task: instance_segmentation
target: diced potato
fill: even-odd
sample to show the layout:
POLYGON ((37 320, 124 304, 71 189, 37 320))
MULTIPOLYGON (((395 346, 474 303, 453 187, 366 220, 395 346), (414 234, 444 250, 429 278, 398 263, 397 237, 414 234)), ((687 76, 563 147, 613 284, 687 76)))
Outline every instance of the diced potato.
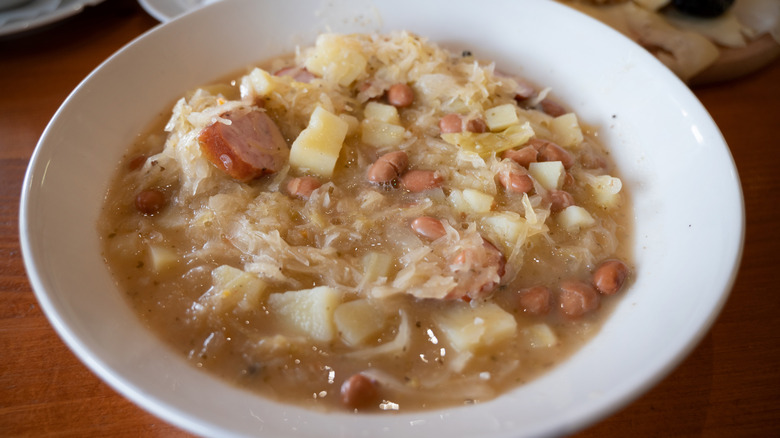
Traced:
POLYGON ((530 163, 529 168, 529 174, 540 184, 547 190, 553 190, 560 189, 562 186, 565 174, 565 169, 561 161, 549 161, 547 162, 538 162, 530 163))
POLYGON ((484 213, 490 211, 494 200, 493 196, 474 189, 469 189, 459 190, 455 189, 450 192, 448 199, 455 209, 461 212, 468 213, 484 213))
POLYGON ((361 128, 362 134, 361 139, 363 143, 379 148, 397 146, 404 140, 405 129, 401 126, 393 124, 369 119, 365 119, 361 124, 361 128))
POLYGON ((174 266, 178 263, 178 254, 173 249, 157 245, 150 245, 150 253, 152 261, 152 265, 154 270, 159 273, 167 270, 174 266))
POLYGON ((557 218, 559 224, 570 231, 576 231, 576 230, 589 227, 595 224, 595 220, 586 209, 576 205, 572 205, 559 212, 557 218))
POLYGON ((485 113, 486 123, 491 132, 495 132, 503 130, 514 124, 519 124, 516 107, 512 104, 504 104, 488 109, 485 113))
POLYGON ((329 81, 337 82, 340 86, 348 86, 364 72, 367 64, 367 60, 362 53, 360 44, 356 41, 350 40, 345 36, 333 34, 321 34, 317 39, 314 50, 307 58, 304 63, 305 67, 311 72, 329 81))
POLYGON ((363 283, 370 283, 381 277, 387 277, 393 264, 393 260, 391 256, 385 253, 372 251, 363 257, 363 266, 364 270, 363 283))
POLYGON ((268 298, 267 303, 270 311, 279 319, 280 323, 288 329, 307 336, 315 341, 329 342, 335 339, 337 333, 334 321, 334 313, 341 301, 343 295, 337 290, 327 286, 321 286, 310 289, 271 294, 268 298))
POLYGON ((462 190, 453 189, 448 196, 448 200, 457 211, 462 212, 469 212, 469 208, 466 202, 463 198, 462 190))
POLYGON ((556 143, 563 147, 575 147, 583 143, 584 137, 576 116, 574 113, 568 113, 552 119, 550 128, 553 133, 556 143))
POLYGON ((126 261, 126 263, 138 263, 137 256, 138 258, 138 246, 141 245, 141 239, 137 232, 130 232, 128 233, 118 233, 113 237, 111 239, 111 244, 108 250, 113 256, 117 256, 126 261))
POLYGON ((352 115, 344 114, 339 114, 339 118, 346 122, 348 127, 347 134, 348 136, 355 135, 358 131, 360 127, 360 123, 358 119, 352 115))
POLYGON ((291 146, 289 161, 291 166, 305 172, 311 172, 324 177, 331 177, 348 130, 348 123, 337 116, 318 106, 312 114, 308 125, 299 135, 291 146))
POLYGON ((473 152, 484 156, 488 156, 493 153, 497 154, 501 152, 523 144, 535 135, 534 131, 529 122, 523 122, 525 123, 512 125, 502 131, 498 132, 477 133, 467 132, 442 134, 441 137, 445 142, 455 145, 466 151, 473 152))
POLYGON ((373 305, 366 299, 357 299, 339 305, 335 310, 334 315, 334 319, 336 327, 343 340, 349 345, 354 346, 365 344, 373 336, 377 335, 385 326, 387 322, 387 317, 382 311, 373 305))
POLYGON ((601 175, 588 180, 588 185, 590 188, 596 202, 600 207, 609 208, 617 206, 620 200, 620 192, 622 188, 622 181, 618 178, 607 175, 601 175))
POLYGON ((482 213, 490 211, 492 207, 494 199, 493 196, 477 190, 471 189, 464 189, 462 193, 463 198, 473 212, 482 213))
POLYGON ((522 329, 522 334, 529 343, 532 348, 547 348, 552 347, 558 344, 558 339, 554 332, 547 324, 539 323, 522 329))
POLYGON ((515 212, 497 212, 488 216, 483 219, 483 224, 493 233, 498 236, 510 247, 523 242, 528 234, 528 226, 525 219, 515 212))
POLYGON ((517 326, 515 318, 495 303, 487 303, 474 307, 464 303, 446 308, 434 317, 436 323, 453 349, 460 353, 477 351, 482 348, 490 347, 514 336, 517 326))
POLYGON ((400 117, 396 107, 391 105, 371 101, 366 104, 364 111, 364 119, 374 120, 392 124, 400 125, 400 117))
POLYGON ((277 84, 276 78, 263 69, 255 68, 242 80, 241 89, 242 96, 250 94, 249 90, 253 90, 257 94, 261 96, 266 96, 275 91, 277 84))
POLYGON ((237 307, 242 310, 246 311, 259 308, 268 284, 262 279, 251 273, 227 265, 223 265, 212 270, 212 294, 209 299, 210 304, 218 311, 223 311, 232 308, 237 307))

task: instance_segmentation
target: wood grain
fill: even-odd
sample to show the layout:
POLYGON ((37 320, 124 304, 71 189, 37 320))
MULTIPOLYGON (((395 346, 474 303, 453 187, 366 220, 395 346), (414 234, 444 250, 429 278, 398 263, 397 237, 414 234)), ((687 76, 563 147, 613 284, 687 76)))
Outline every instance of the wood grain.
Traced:
MULTIPOLYGON (((74 87, 107 57, 157 23, 132 0, 109 0, 59 23, 23 34, 0 38, 0 435, 10 437, 35 436, 101 436, 124 437, 185 436, 189 435, 147 413, 110 389, 81 364, 60 340, 41 311, 26 277, 18 240, 18 207, 24 171, 37 141, 50 118, 74 87)), ((743 79, 694 89, 721 129, 733 153, 743 185, 747 215, 746 245, 738 279, 726 307, 707 336, 675 370, 649 391, 616 413, 576 435, 582 437, 664 436, 780 436, 780 323, 779 264, 780 242, 780 63, 775 63, 743 79)))

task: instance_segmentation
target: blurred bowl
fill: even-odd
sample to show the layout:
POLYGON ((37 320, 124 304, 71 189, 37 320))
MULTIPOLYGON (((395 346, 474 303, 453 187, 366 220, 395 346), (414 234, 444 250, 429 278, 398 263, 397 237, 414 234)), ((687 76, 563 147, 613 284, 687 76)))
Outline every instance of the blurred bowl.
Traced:
POLYGON ((702 338, 723 306, 735 278, 743 244, 744 209, 738 176, 730 152, 713 120, 684 84, 641 48, 600 23, 553 2, 500 0, 476 6, 473 2, 451 0, 374 2, 351 0, 281 2, 240 0, 215 3, 152 30, 105 61, 74 90, 51 120, 34 153, 24 182, 20 212, 21 243, 30 280, 44 311, 63 340, 88 367, 119 392, 142 407, 177 426, 205 436, 274 436, 319 437, 327 430, 330 436, 483 437, 567 435, 599 420, 633 400, 672 370, 702 338), (479 58, 495 60, 499 68, 549 86, 589 125, 597 127, 617 164, 634 201, 634 253, 636 280, 597 336, 571 358, 542 377, 488 402, 466 407, 388 415, 324 414, 276 403, 230 385, 195 368, 142 325, 114 283, 101 257, 96 224, 110 176, 135 137, 186 91, 273 56, 291 52, 297 44, 310 45, 320 31, 382 32, 401 29, 415 32, 449 48, 473 51, 479 58))

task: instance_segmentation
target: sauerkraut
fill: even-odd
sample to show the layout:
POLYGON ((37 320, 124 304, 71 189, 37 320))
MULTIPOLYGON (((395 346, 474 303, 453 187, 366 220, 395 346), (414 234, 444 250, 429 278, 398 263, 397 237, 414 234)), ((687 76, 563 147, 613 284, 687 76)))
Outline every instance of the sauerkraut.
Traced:
POLYGON ((596 332, 626 280, 630 231, 629 201, 616 169, 594 132, 544 90, 466 52, 453 53, 407 31, 383 35, 321 35, 314 46, 298 49, 294 55, 271 60, 235 78, 194 90, 176 102, 163 129, 155 128, 132 147, 109 189, 99 227, 108 266, 142 318, 194 364, 266 396, 319 409, 409 410, 484 401, 531 379, 560 362, 596 332), (250 128, 243 139, 244 114, 272 122, 284 138, 284 162, 245 179, 230 172, 238 163, 253 166, 243 154, 264 152, 266 134, 250 128), (599 271, 602 261, 620 263, 605 273, 599 271))

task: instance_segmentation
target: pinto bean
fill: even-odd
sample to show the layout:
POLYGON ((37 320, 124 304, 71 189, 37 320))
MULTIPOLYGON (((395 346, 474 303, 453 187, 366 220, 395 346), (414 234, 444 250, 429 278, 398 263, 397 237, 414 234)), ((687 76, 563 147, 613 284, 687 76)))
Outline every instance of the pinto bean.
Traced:
POLYGON ((540 103, 543 112, 553 117, 558 117, 567 113, 568 111, 561 105, 553 100, 549 98, 544 98, 540 103))
POLYGON ((158 213, 167 203, 167 199, 165 195, 162 191, 155 189, 147 189, 137 193, 135 200, 135 206, 138 211, 146 215, 152 215, 158 213))
POLYGON ((321 186, 320 182, 317 178, 310 176, 292 178, 288 183, 287 188, 289 194, 295 197, 306 200, 311 196, 312 192, 321 186))
POLYGON ((543 315, 548 313, 551 307, 551 302, 552 294, 549 288, 545 286, 536 286, 520 291, 518 300, 519 304, 523 311, 532 315, 543 315))
POLYGON ((372 403, 377 400, 378 394, 378 383, 361 373, 358 373, 345 380, 340 389, 341 400, 344 405, 351 409, 357 409, 367 407, 372 403))
POLYGON ((522 148, 517 150, 511 149, 503 152, 502 158, 510 159, 520 165, 526 168, 533 162, 537 162, 538 158, 538 153, 537 149, 532 146, 526 146, 522 148))
POLYGON ((537 138, 533 138, 527 143, 537 149, 538 153, 538 160, 543 162, 550 161, 561 161, 565 169, 568 169, 572 167, 574 163, 574 159, 569 152, 552 141, 537 138))
POLYGON ((402 83, 398 83, 391 86, 388 91, 387 94, 388 103, 396 107, 401 108, 410 106, 413 102, 414 98, 414 93, 412 89, 409 85, 402 83))
POLYGON ((440 129, 441 133, 457 133, 462 132, 462 121, 461 116, 457 114, 452 113, 444 116, 440 119, 439 124, 440 129))
POLYGON ((594 285, 598 291, 605 295, 612 295, 618 292, 622 287, 629 274, 629 269, 625 263, 616 259, 611 259, 602 262, 594 272, 592 277, 594 285))
POLYGON ((258 177, 278 171, 286 162, 289 156, 289 149, 278 127, 264 111, 252 110, 237 110, 224 113, 219 117, 232 121, 229 125, 218 121, 208 126, 202 130, 198 138, 201 150, 205 157, 217 167, 235 179, 242 181, 249 181, 258 177))
POLYGON ((521 194, 530 192, 533 188, 533 182, 525 169, 518 165, 512 162, 512 166, 507 166, 501 169, 498 173, 498 177, 499 181, 504 188, 508 192, 521 194))
POLYGON ((566 280, 561 282, 559 286, 560 290, 559 300, 560 302, 560 309, 563 314, 571 318, 577 318, 598 308, 600 304, 600 296, 596 290, 591 285, 581 281, 573 280, 566 280))
POLYGON ((372 182, 380 184, 391 182, 404 173, 408 165, 408 157, 405 151, 395 151, 385 154, 377 159, 368 170, 368 179, 372 182))
POLYGON ((411 228, 420 236, 430 240, 435 240, 445 235, 446 233, 444 226, 440 220, 429 216, 421 216, 411 222, 411 228))
POLYGON ((430 170, 411 170, 402 175, 400 179, 401 187, 410 192, 417 193, 440 186, 443 180, 441 176, 438 172, 430 170))
POLYGON ((486 132, 487 128, 486 122, 484 120, 477 118, 471 119, 466 123, 466 130, 473 133, 482 133, 486 132))
POLYGON ((574 198, 570 193, 563 190, 551 190, 549 193, 551 204, 550 208, 551 212, 555 213, 559 212, 568 207, 574 204, 574 198))

